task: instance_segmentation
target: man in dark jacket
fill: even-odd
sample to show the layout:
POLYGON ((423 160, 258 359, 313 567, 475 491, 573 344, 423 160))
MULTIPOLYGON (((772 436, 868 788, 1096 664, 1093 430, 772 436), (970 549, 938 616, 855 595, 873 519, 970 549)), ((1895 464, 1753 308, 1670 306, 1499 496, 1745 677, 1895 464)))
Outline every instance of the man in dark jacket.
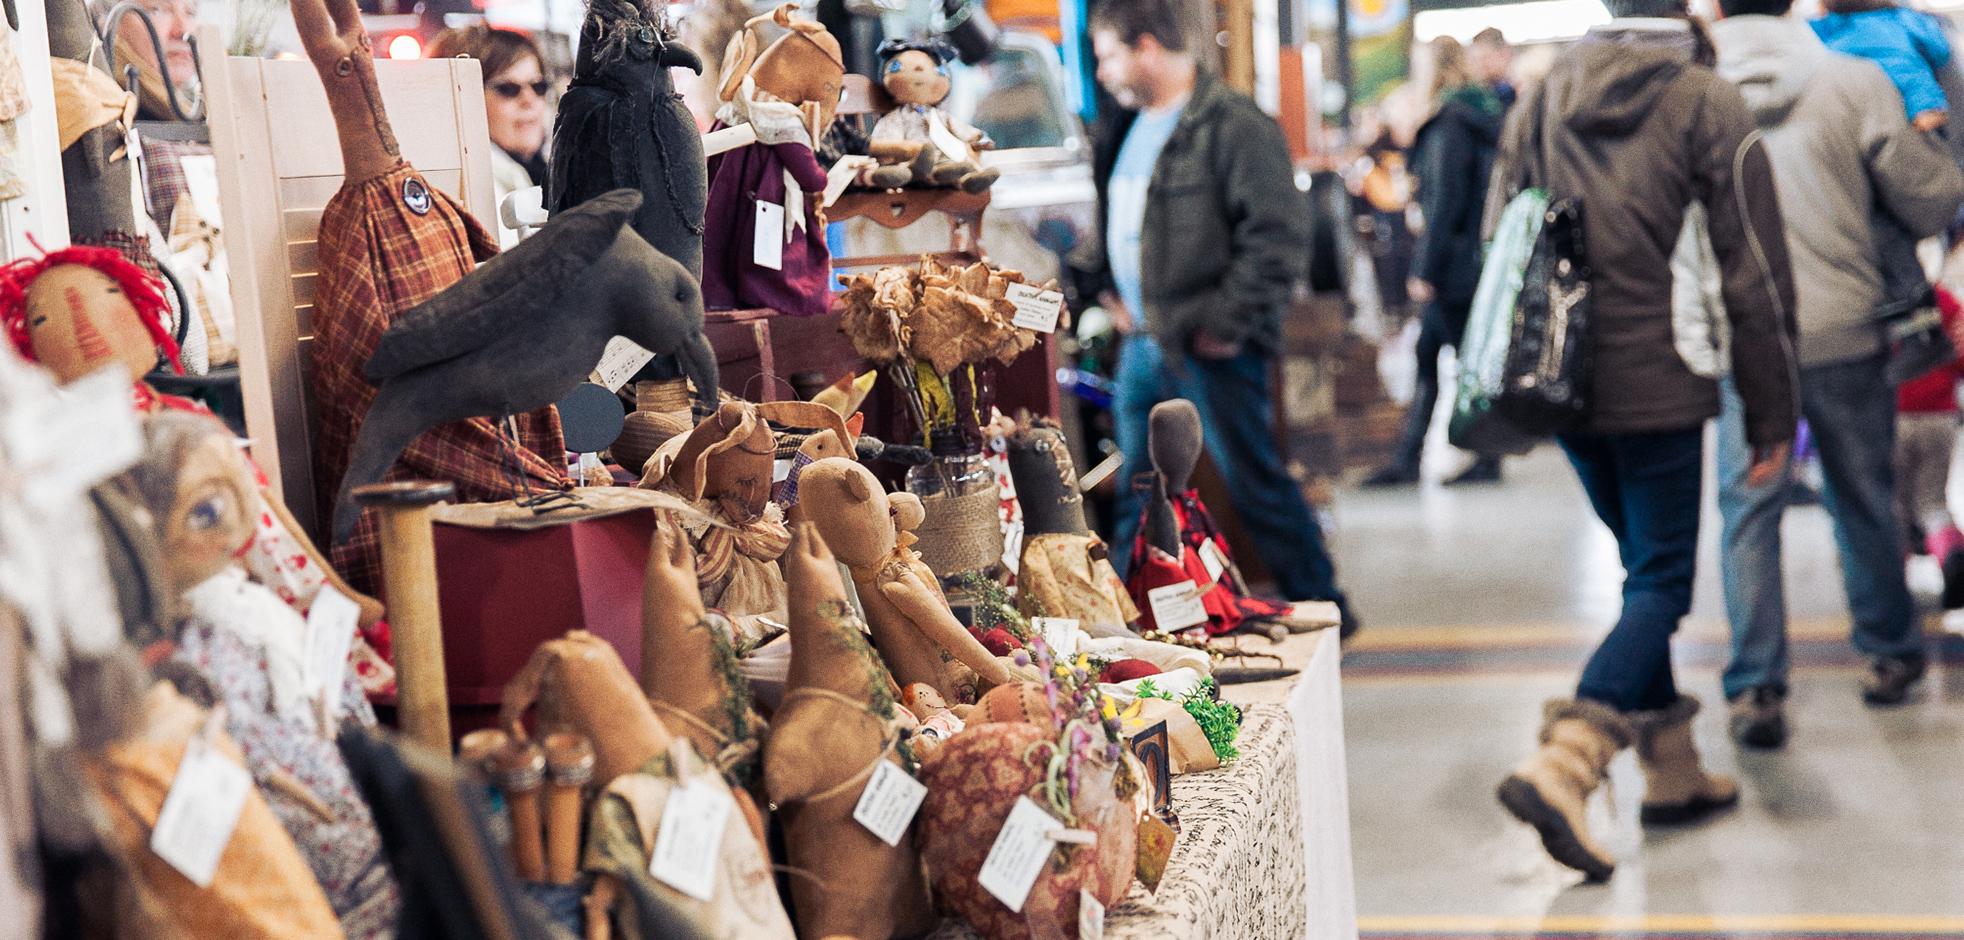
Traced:
POLYGON ((1753 454, 1750 475, 1763 482, 1781 471, 1796 427, 1797 399, 1792 338, 1793 282, 1770 163, 1744 99, 1710 69, 1711 49, 1678 0, 1609 0, 1616 18, 1563 53, 1543 83, 1523 96, 1510 117, 1494 173, 1490 218, 1524 187, 1542 186, 1553 200, 1579 200, 1590 290, 1588 420, 1559 439, 1600 518, 1616 537, 1625 571, 1622 615, 1584 669, 1574 699, 1548 703, 1538 752, 1501 785, 1498 796, 1510 813, 1537 828, 1550 855, 1598 880, 1609 876, 1614 862, 1586 831, 1584 806, 1614 754, 1634 743, 1645 772, 1644 821, 1687 822, 1737 801, 1737 783, 1702 770, 1690 730, 1698 701, 1679 692, 1672 673, 1670 639, 1691 603, 1701 505, 1704 423, 1720 411, 1717 384, 1694 373, 1675 350, 1670 263, 1691 202, 1703 205, 1731 336, 1731 371, 1744 405, 1743 435, 1753 454))
MULTIPOLYGON (((1481 272, 1483 212, 1505 109, 1499 96, 1468 74, 1463 55, 1454 39, 1442 38, 1433 43, 1439 87, 1433 96, 1433 114, 1418 129, 1412 150, 1412 166, 1424 228, 1418 239, 1407 293, 1424 307, 1416 350, 1417 368, 1414 395, 1401 441, 1391 463, 1364 481, 1366 486, 1405 486, 1419 481, 1424 446, 1439 392, 1438 359, 1444 348, 1460 349, 1481 272)), ((1500 476, 1499 457, 1481 454, 1466 470, 1446 482, 1450 485, 1497 482, 1500 476)))
MULTIPOLYGON (((1173 398, 1191 399, 1203 415, 1206 448, 1227 483, 1234 507, 1288 599, 1344 602, 1315 517, 1284 467, 1272 436, 1269 367, 1280 333, 1280 318, 1305 270, 1308 204, 1295 185, 1289 153, 1278 124, 1253 102, 1196 66, 1179 0, 1106 0, 1094 10, 1091 26, 1099 80, 1125 109, 1104 126, 1093 157, 1104 238, 1091 240, 1075 263, 1125 335, 1118 368, 1115 414, 1126 484, 1148 469, 1148 415, 1155 404, 1173 398)), ((1131 550, 1142 500, 1127 484, 1118 500, 1114 556, 1122 571, 1131 550)), ((1346 632, 1355 627, 1344 604, 1346 632)))

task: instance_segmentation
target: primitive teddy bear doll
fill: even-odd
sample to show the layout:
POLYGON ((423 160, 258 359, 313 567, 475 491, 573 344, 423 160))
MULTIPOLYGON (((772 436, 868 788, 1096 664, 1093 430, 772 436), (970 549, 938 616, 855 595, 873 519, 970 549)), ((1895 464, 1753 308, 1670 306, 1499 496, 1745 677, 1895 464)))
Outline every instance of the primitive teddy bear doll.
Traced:
POLYGON ((830 262, 821 203, 829 178, 814 153, 814 129, 829 126, 839 100, 845 70, 838 41, 817 22, 791 18, 796 5, 784 4, 771 14, 753 18, 732 38, 724 63, 717 128, 749 124, 758 141, 709 158, 709 190, 702 283, 705 305, 711 309, 767 308, 783 314, 810 316, 826 313, 831 307, 830 262), (756 29, 767 21, 790 30, 761 52, 756 29), (774 239, 774 249, 763 249, 765 234, 774 239), (775 226, 771 233, 758 232, 767 220, 775 226), (783 209, 781 214, 766 216, 768 205, 783 209))
POLYGON ((393 936, 400 900, 370 810, 360 798, 334 741, 342 725, 374 726, 374 714, 343 657, 332 667, 309 661, 312 625, 265 587, 251 581, 235 561, 254 534, 253 511, 258 493, 231 432, 212 417, 169 411, 148 419, 146 451, 126 480, 152 514, 173 590, 181 597, 183 616, 170 662, 199 676, 223 711, 225 726, 246 755, 246 766, 313 871, 348 936, 357 938, 393 936))
POLYGON ((1007 667, 990 653, 954 618, 937 579, 911 547, 923 513, 919 500, 910 494, 887 494, 870 471, 852 460, 832 458, 815 462, 802 472, 799 487, 800 503, 836 556, 849 567, 879 650, 901 685, 925 681, 952 702, 970 703, 989 688, 1011 680, 1007 667))
POLYGON ((869 152, 882 165, 864 171, 860 184, 885 190, 909 185, 955 187, 971 194, 988 190, 1000 176, 1000 170, 979 167, 974 151, 993 148, 993 143, 983 131, 955 120, 939 107, 950 91, 948 64, 954 57, 953 49, 940 40, 921 42, 895 39, 883 43, 877 52, 881 62, 881 81, 898 106, 876 123, 869 137, 869 152))

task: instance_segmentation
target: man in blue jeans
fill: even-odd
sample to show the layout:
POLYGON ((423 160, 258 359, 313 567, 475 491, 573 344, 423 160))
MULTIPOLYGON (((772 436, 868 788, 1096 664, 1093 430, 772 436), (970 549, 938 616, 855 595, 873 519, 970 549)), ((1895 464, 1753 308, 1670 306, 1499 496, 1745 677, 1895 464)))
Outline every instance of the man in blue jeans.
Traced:
POLYGON ((1121 347, 1115 406, 1118 442, 1125 455, 1113 549, 1114 563, 1125 569, 1142 504, 1130 481, 1150 468, 1147 443, 1151 407, 1174 397, 1191 400, 1203 416, 1205 447, 1225 478, 1233 506, 1289 600, 1335 600, 1343 611, 1346 637, 1357 627, 1335 578, 1318 523, 1282 462, 1272 437, 1269 368, 1279 336, 1279 318, 1306 271, 1308 204, 1296 187, 1289 152, 1278 125, 1253 102, 1199 67, 1188 46, 1195 36, 1180 0, 1104 0, 1092 12, 1091 29, 1100 82, 1124 109, 1102 128, 1093 158, 1105 233, 1072 262, 1126 335, 1121 347))
MULTIPOLYGON (((1873 315, 1884 300, 1882 275, 1873 235, 1875 213, 1886 213, 1918 238, 1941 233, 1964 198, 1964 178, 1939 138, 1913 128, 1902 108, 1877 104, 1900 99, 1877 65, 1828 51, 1805 21, 1790 17, 1791 0, 1719 0, 1723 18, 1712 27, 1720 75, 1737 86, 1757 118, 1776 177, 1796 283, 1800 406, 1819 447, 1825 479, 1824 503, 1833 520, 1856 649, 1871 660, 1862 695, 1870 705, 1899 705, 1926 669, 1921 629, 1905 579, 1900 523, 1892 508, 1896 392, 1885 377, 1886 343, 1873 315)), ((1725 601, 1733 635, 1733 657, 1724 674, 1733 734, 1744 746, 1780 747, 1788 736, 1783 711, 1789 669, 1779 530, 1789 483, 1788 468, 1764 485, 1751 485, 1737 434, 1742 408, 1728 382, 1718 453, 1725 601)))

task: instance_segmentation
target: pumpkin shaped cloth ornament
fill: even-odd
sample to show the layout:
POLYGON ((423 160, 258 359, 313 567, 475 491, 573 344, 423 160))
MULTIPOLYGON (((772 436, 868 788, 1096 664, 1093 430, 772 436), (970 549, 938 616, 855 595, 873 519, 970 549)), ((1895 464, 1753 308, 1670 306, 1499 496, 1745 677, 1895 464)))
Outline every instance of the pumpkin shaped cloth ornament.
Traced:
POLYGON ((640 486, 678 495, 703 513, 702 517, 678 519, 693 546, 701 603, 724 611, 737 628, 736 640, 740 651, 752 649, 778 634, 786 617, 783 577, 778 561, 791 541, 781 507, 770 500, 777 447, 772 431, 756 405, 747 402, 727 401, 684 437, 671 439, 651 460, 640 486))
POLYGON ((830 458, 812 463, 800 476, 800 505, 838 559, 848 566, 879 650, 900 684, 927 683, 954 703, 972 703, 984 690, 1011 681, 1011 672, 954 617, 939 582, 911 546, 924 510, 912 494, 887 494, 869 470, 846 458, 830 458))
POLYGON ((650 549, 643 595, 641 685, 663 725, 689 739, 738 792, 739 799, 751 798, 744 790, 759 786, 765 723, 753 708, 750 689, 742 674, 728 618, 706 608, 697 588, 694 555, 688 541, 670 519, 659 521, 650 549))
POLYGON ((250 513, 257 491, 231 432, 212 417, 170 411, 148 421, 146 453, 125 478, 154 518, 172 585, 179 593, 184 616, 169 661, 198 675, 222 707, 225 727, 242 748, 248 768, 275 814, 296 842, 350 938, 392 937, 401 903, 398 889, 384 861, 381 840, 369 807, 362 801, 333 737, 342 725, 373 728, 375 716, 349 665, 332 677, 334 706, 308 695, 304 684, 309 625, 267 587, 250 581, 236 561, 255 532, 250 513))
POLYGON ((118 881, 116 908, 134 913, 128 932, 130 936, 183 937, 274 937, 319 940, 344 937, 326 897, 294 843, 256 788, 246 790, 243 808, 207 887, 200 888, 149 848, 163 804, 194 742, 219 760, 242 765, 239 749, 209 715, 166 683, 156 683, 143 698, 142 730, 112 745, 85 765, 89 787, 96 793, 108 824, 110 848, 125 862, 127 877, 118 881))
POLYGON ((823 193, 829 181, 814 152, 815 137, 831 125, 846 70, 838 41, 818 22, 792 17, 796 4, 783 4, 771 13, 750 19, 732 38, 725 54, 716 129, 745 124, 756 130, 757 142, 709 157, 709 189, 704 250, 703 291, 710 309, 767 308, 788 315, 813 316, 828 312, 831 305, 829 252, 824 238, 823 193), (782 232, 758 233, 759 205, 782 206, 782 232), (775 265, 761 263, 754 249, 761 234, 782 239, 775 265), (789 31, 761 52, 757 27, 769 21, 789 31))
POLYGON ((862 633, 863 625, 847 602, 835 559, 813 525, 800 525, 786 562, 791 594, 792 652, 787 694, 777 713, 765 760, 766 785, 785 828, 793 905, 804 940, 837 937, 871 940, 920 935, 933 925, 926 880, 912 832, 891 847, 853 818, 855 806, 882 762, 912 771, 904 720, 895 704, 891 679, 862 633))
MULTIPOLYGON (((1122 901, 1134 878, 1138 819, 1148 804, 1143 770, 1122 746, 1115 709, 1101 696, 1086 662, 1052 663, 1040 640, 1035 640, 1035 658, 1019 651, 1018 665, 1036 662, 1048 677, 1039 694, 1047 707, 1037 720, 988 721, 979 707, 965 729, 923 761, 921 776, 930 789, 921 809, 918 833, 937 897, 989 940, 1076 938, 1081 892, 1088 892, 1108 907, 1122 901), (1055 818, 1059 829, 1090 831, 1096 838, 1091 844, 1057 841, 1019 911, 1012 911, 979 883, 979 874, 1001 828, 1019 799, 1027 796, 1055 818)), ((1026 702, 1030 690, 1007 687, 990 693, 1026 702)))

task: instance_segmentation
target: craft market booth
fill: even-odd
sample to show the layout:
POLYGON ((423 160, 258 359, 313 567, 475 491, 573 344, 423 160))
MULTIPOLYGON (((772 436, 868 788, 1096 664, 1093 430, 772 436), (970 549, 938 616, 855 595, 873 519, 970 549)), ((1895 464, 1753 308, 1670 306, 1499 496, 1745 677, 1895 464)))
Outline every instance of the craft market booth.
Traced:
POLYGON ((755 17, 714 57, 687 49, 657 7, 593 0, 553 136, 549 183, 510 191, 495 179, 479 62, 378 60, 353 0, 295 0, 305 59, 230 56, 210 29, 196 42, 197 113, 140 119, 170 68, 103 54, 121 35, 65 0, 27 0, 17 31, 0 30, 0 116, 28 185, 0 185, 7 257, 0 298, 0 693, 27 706, 0 712, 0 841, 0 933, 7 936, 556 937, 1353 937, 1354 928, 1335 606, 1256 597, 1192 484, 1203 428, 1189 402, 1156 410, 1146 535, 1123 571, 1085 521, 1083 485, 1059 416, 1057 339, 1072 317, 1061 286, 994 265, 979 237, 995 180, 985 135, 940 111, 952 49, 928 40, 884 46, 881 83, 846 73, 836 40, 789 4, 755 17), (827 228, 851 220, 949 231, 947 249, 916 256, 833 257, 827 228), (705 134, 669 85, 677 67, 709 72, 722 108, 705 134), (186 178, 168 209, 149 192, 166 164, 186 178))

